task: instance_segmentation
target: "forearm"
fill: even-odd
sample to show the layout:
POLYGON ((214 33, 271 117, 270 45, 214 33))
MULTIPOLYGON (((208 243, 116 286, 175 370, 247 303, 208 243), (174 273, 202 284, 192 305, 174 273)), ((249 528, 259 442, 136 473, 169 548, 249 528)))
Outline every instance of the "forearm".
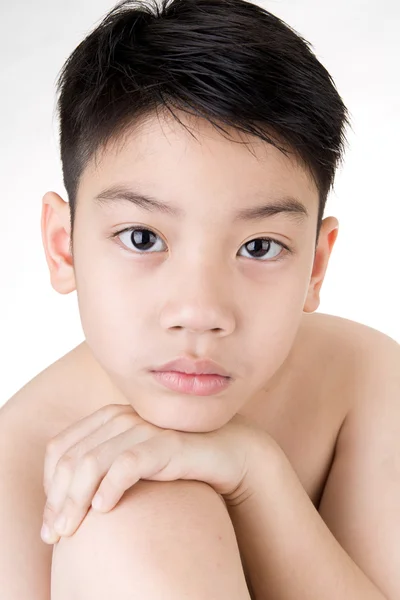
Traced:
POLYGON ((260 455, 259 468, 251 486, 253 493, 234 506, 227 506, 235 531, 240 551, 249 573, 256 600, 297 600, 302 597, 311 600, 340 600, 347 598, 353 600, 388 600, 356 564, 335 539, 315 508, 301 484, 289 461, 283 453, 273 451, 268 454, 263 451, 260 455))

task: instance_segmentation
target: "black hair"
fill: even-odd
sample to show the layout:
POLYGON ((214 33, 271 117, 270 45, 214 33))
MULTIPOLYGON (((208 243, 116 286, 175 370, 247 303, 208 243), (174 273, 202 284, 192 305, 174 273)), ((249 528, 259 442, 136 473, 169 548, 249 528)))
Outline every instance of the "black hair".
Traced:
POLYGON ((255 136, 276 147, 287 156, 291 154, 312 177, 319 195, 319 205, 316 240, 317 245, 328 193, 333 185, 336 170, 342 162, 346 142, 345 127, 350 124, 348 112, 329 73, 312 52, 310 44, 285 22, 261 7, 245 0, 124 0, 116 5, 74 50, 62 67, 57 83, 61 157, 64 184, 68 195, 71 218, 71 253, 79 180, 85 168, 109 142, 120 140, 138 124, 159 111, 168 111, 184 127, 172 107, 206 119, 221 132, 223 124, 255 136))

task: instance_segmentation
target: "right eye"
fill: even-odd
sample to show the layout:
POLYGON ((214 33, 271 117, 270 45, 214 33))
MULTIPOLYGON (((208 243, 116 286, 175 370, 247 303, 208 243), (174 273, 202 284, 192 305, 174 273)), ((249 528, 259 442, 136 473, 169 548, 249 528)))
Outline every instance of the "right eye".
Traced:
POLYGON ((138 254, 143 253, 150 253, 144 251, 148 250, 152 246, 157 238, 161 240, 159 236, 150 230, 146 228, 131 228, 133 227, 122 230, 115 232, 112 237, 120 236, 121 240, 126 247, 127 243, 133 244, 136 249, 138 254))

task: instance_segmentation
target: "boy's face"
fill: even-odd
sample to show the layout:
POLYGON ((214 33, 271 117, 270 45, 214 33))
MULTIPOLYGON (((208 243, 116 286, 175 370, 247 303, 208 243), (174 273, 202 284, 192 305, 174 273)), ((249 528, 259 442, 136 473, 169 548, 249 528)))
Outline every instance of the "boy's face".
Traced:
MULTIPOLYGON (((207 121, 191 119, 181 113, 180 117, 193 131, 198 141, 173 119, 163 120, 157 116, 127 137, 123 146, 108 148, 96 165, 89 165, 82 176, 78 193, 74 238, 73 274, 86 341, 95 357, 114 383, 142 418, 161 427, 189 431, 209 431, 223 426, 246 404, 272 383, 287 362, 304 311, 311 312, 318 307, 318 293, 337 231, 336 218, 324 219, 319 247, 314 258, 318 205, 317 189, 305 171, 273 147, 253 137, 251 147, 225 139, 207 121), (197 358, 211 358, 223 366, 233 378, 226 390, 210 396, 189 395, 171 391, 157 383, 150 370, 184 354, 197 358), (148 211, 128 201, 96 201, 94 196, 114 185, 120 185, 153 197, 182 211, 181 217, 156 210, 148 211), (239 210, 271 203, 283 197, 293 197, 303 204, 308 214, 284 213, 258 220, 234 220, 239 210), (138 229, 112 237, 114 233, 130 227, 138 229), (277 240, 269 244, 259 241, 262 237, 277 240), (287 245, 293 252, 288 252, 280 243, 287 245)), ((239 142, 246 137, 231 132, 239 142)), ((56 277, 53 273, 53 286, 57 287, 56 277)))

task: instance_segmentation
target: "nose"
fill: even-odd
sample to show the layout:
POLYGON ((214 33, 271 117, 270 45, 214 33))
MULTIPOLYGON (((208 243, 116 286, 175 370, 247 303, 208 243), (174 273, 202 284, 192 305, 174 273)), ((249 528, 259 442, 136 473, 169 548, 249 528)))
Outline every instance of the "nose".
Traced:
POLYGON ((182 329, 192 333, 202 333, 211 331, 221 335, 228 335, 233 331, 235 324, 234 313, 230 289, 223 275, 215 268, 200 268, 187 274, 182 272, 169 283, 171 292, 166 295, 167 299, 162 309, 160 320, 161 326, 167 330, 182 329))
POLYGON ((169 310, 168 316, 163 318, 163 326, 165 329, 180 330, 184 330, 190 333, 202 333, 210 331, 226 335, 232 331, 231 319, 218 308, 210 306, 195 306, 189 302, 186 302, 169 310))

